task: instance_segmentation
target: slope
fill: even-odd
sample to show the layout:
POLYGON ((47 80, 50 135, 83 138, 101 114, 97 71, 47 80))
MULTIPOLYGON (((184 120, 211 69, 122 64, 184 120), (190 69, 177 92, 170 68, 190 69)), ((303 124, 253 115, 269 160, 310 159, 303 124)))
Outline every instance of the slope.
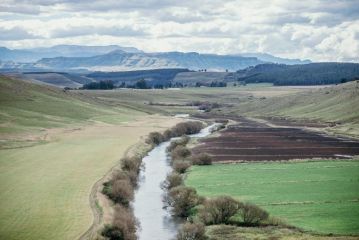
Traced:
POLYGON ((1 121, 0 174, 0 239, 26 239, 33 240, 50 239, 55 240, 76 239, 89 228, 92 222, 92 212, 89 205, 89 197, 93 184, 110 170, 126 152, 129 147, 139 142, 151 131, 162 131, 170 127, 180 120, 172 118, 149 115, 133 110, 77 93, 66 92, 53 87, 38 85, 6 77, 0 77, 0 117, 1 121), (34 144, 25 146, 25 143, 33 140, 34 144))
POLYGON ((347 134, 355 136, 359 136, 359 81, 356 81, 329 87, 307 91, 283 97, 263 98, 252 98, 239 104, 234 108, 228 111, 234 114, 243 114, 253 116, 284 116, 296 119, 308 119, 323 122, 331 122, 335 127, 329 129, 330 131, 347 134))
MULTIPOLYGON (((27 134, 40 133, 45 128, 64 127, 70 125, 89 123, 97 121, 108 122, 120 122, 127 121, 135 117, 143 114, 143 113, 122 107, 110 106, 109 104, 81 94, 76 94, 53 87, 44 85, 40 85, 4 76, 0 76, 0 131, 2 140, 12 138, 17 133, 22 135, 27 134)), ((0 147, 5 143, 1 140, 0 147)))

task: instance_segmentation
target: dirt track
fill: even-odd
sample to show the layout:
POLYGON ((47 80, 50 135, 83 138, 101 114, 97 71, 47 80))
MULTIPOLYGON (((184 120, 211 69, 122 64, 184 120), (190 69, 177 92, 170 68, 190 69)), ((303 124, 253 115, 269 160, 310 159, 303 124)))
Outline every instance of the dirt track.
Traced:
POLYGON ((299 128, 289 127, 273 127, 245 118, 237 118, 238 123, 227 127, 219 136, 201 140, 201 144, 193 149, 194 153, 206 152, 214 156, 214 161, 267 161, 316 158, 340 158, 344 159, 354 155, 359 155, 359 142, 348 139, 332 137, 299 128))

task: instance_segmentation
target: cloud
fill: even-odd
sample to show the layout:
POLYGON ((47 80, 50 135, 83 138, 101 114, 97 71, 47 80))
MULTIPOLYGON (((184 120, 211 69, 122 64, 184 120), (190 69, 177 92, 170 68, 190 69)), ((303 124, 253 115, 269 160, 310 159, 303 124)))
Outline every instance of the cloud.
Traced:
POLYGON ((117 44, 137 47, 146 51, 193 51, 226 54, 245 52, 266 52, 284 57, 301 58, 323 61, 359 61, 358 37, 359 33, 359 7, 358 0, 303 0, 299 1, 285 0, 273 0, 269 1, 257 0, 133 0, 106 0, 89 2, 84 0, 1 0, 0 5, 0 45, 11 47, 49 46, 56 44, 117 44), (43 36, 42 40, 34 38, 38 36, 43 36))
POLYGON ((81 25, 83 26, 78 26, 62 29, 54 29, 50 36, 54 38, 61 38, 81 36, 90 35, 104 35, 124 37, 135 36, 145 36, 147 35, 145 31, 141 29, 136 29, 132 28, 129 26, 122 27, 112 26, 99 26, 81 25))
POLYGON ((24 29, 20 27, 15 27, 7 29, 8 28, 1 28, 0 26, 0 40, 6 41, 13 40, 32 39, 33 39, 40 38, 28 32, 24 29))

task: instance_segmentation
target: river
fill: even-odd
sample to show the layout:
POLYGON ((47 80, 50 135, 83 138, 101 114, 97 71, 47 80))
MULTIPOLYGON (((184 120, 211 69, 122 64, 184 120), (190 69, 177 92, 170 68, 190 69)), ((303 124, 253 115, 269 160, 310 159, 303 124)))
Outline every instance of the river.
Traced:
MULTIPOLYGON (((179 220, 174 219, 167 210, 163 208, 164 205, 162 200, 164 192, 160 186, 165 179, 168 173, 172 171, 166 150, 166 149, 174 138, 169 141, 161 143, 148 153, 148 155, 142 159, 146 167, 141 172, 139 186, 135 194, 135 199, 133 203, 134 213, 140 224, 140 228, 137 233, 139 240, 169 240, 175 238, 178 228, 180 224, 179 220)), ((209 135, 214 125, 211 125, 201 130, 201 133, 190 135, 190 137, 201 138, 209 135)))

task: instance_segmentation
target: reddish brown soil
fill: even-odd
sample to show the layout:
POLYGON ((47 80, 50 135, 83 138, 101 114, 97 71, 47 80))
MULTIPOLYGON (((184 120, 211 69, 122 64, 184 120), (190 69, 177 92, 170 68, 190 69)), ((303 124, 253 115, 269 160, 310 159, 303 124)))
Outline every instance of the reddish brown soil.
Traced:
POLYGON ((336 125, 338 123, 331 122, 321 123, 313 121, 303 120, 302 121, 298 120, 290 119, 283 117, 262 117, 262 119, 267 120, 267 121, 276 125, 283 126, 303 127, 323 128, 327 127, 331 127, 336 125))
POLYGON ((236 118, 238 124, 228 126, 218 137, 214 137, 201 140, 201 144, 193 149, 193 153, 205 152, 213 155, 215 161, 266 161, 317 158, 349 158, 354 155, 359 155, 359 142, 348 139, 332 137, 294 127, 282 128, 271 127, 265 124, 253 121, 243 118, 236 118))

